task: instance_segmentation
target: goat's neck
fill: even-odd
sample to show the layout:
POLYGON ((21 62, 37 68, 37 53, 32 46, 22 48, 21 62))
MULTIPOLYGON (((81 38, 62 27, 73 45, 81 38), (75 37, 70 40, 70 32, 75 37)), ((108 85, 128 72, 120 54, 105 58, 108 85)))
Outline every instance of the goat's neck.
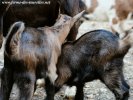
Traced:
POLYGON ((118 43, 119 43, 119 50, 118 48, 119 52, 128 52, 128 50, 131 46, 132 42, 131 36, 128 36, 123 39, 120 39, 118 43))
POLYGON ((68 35, 71 28, 70 25, 61 25, 53 27, 56 29, 56 34, 59 40, 60 44, 63 44, 65 40, 68 35))

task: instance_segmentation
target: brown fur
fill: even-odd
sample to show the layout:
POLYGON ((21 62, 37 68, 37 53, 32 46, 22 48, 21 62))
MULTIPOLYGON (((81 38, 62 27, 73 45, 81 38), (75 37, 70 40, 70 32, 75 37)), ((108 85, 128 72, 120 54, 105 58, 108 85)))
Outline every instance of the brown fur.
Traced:
POLYGON ((88 14, 89 13, 93 13, 96 8, 97 6, 98 8, 98 4, 97 0, 91 0, 91 7, 87 9, 88 14))
POLYGON ((2 71, 1 77, 2 80, 0 92, 0 100, 5 100, 9 99, 9 96, 14 82, 17 84, 20 90, 20 100, 24 99, 25 100, 31 100, 33 93, 35 83, 36 79, 40 78, 40 77, 45 79, 46 81, 46 89, 47 97, 46 99, 50 100, 54 100, 54 97, 51 91, 54 91, 53 84, 57 77, 56 68, 57 59, 61 52, 61 46, 62 44, 65 40, 71 28, 77 20, 81 17, 84 12, 85 11, 83 11, 72 18, 72 17, 66 15, 62 15, 58 18, 56 24, 55 22, 54 26, 37 28, 27 27, 25 29, 25 26, 23 22, 17 22, 12 25, 9 31, 7 38, 6 37, 4 56, 4 67, 2 71), (50 87, 51 89, 48 88, 50 87))
POLYGON ((115 18, 113 18, 112 22, 113 24, 117 24, 118 22, 119 21, 115 18))
POLYGON ((116 0, 115 4, 116 2, 115 6, 117 17, 118 15, 119 20, 123 20, 127 18, 128 14, 131 12, 133 12, 133 0, 116 0))
POLYGON ((132 17, 130 16, 129 16, 133 11, 133 0, 115 0, 115 4, 114 8, 115 10, 115 14, 116 14, 113 19, 115 19, 117 20, 117 23, 112 20, 111 24, 112 23, 111 29, 112 27, 112 31, 114 31, 118 33, 119 33, 120 38, 122 38, 126 35, 128 30, 130 30, 132 26, 128 25, 129 24, 126 25, 127 18, 128 19, 132 17), (125 27, 126 26, 128 27, 125 27))

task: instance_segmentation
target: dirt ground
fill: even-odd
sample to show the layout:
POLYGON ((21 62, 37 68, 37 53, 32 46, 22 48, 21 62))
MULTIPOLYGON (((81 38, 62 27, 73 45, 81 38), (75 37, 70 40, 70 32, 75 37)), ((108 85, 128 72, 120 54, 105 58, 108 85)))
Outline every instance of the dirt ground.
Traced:
MULTIPOLYGON (((85 95, 84 100, 115 100, 114 95, 108 90, 104 84, 103 84, 98 80, 95 81, 86 83, 85 87, 84 88, 84 93, 85 95)), ((131 88, 130 91, 130 96, 129 100, 133 100, 133 48, 131 48, 126 56, 125 55, 124 61, 125 65, 124 63, 124 73, 126 80, 129 84, 131 88)), ((110 26, 109 26, 108 22, 89 21, 87 21, 83 23, 79 29, 79 33, 77 37, 79 37, 86 32, 89 31, 97 29, 103 29, 110 30, 110 26)), ((34 94, 33 100, 43 100, 45 96, 46 96, 43 88, 41 87, 42 88, 37 88, 36 93, 37 94, 34 94)), ((17 99, 18 95, 17 97, 18 93, 18 90, 16 86, 14 84, 14 87, 11 94, 10 100, 19 100, 17 99)), ((68 100, 64 95, 63 91, 56 94, 58 95, 55 96, 55 100, 68 100)), ((2 52, 0 52, 0 67, 1 65, 0 69, 3 65, 3 61, 2 52)))

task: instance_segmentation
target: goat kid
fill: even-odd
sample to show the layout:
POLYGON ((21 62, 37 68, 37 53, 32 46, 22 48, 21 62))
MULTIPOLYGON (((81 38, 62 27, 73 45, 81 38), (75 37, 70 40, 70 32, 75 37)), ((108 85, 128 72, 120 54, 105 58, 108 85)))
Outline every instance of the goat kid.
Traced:
POLYGON ((132 22, 128 20, 131 19, 132 14, 133 10, 133 0, 108 0, 110 1, 106 0, 81 0, 86 4, 87 8, 87 12, 90 13, 86 16, 85 14, 85 17, 86 19, 95 20, 101 21, 102 20, 104 21, 109 20, 109 23, 111 27, 111 31, 114 33, 119 33, 120 38, 123 38, 133 26, 132 22))
POLYGON ((36 79, 42 77, 45 79, 46 83, 46 89, 47 97, 46 99, 50 100, 54 100, 54 96, 52 95, 50 91, 47 87, 51 87, 52 92, 54 91, 53 84, 57 77, 56 70, 56 65, 59 54, 60 56, 61 50, 61 46, 68 34, 71 28, 77 20, 81 17, 84 12, 83 10, 82 12, 73 17, 73 18, 66 15, 62 15, 58 18, 56 23, 51 27, 45 27, 37 28, 25 27, 24 23, 22 22, 17 22, 12 25, 9 32, 5 42, 4 59, 4 68, 2 69, 1 78, 0 99, 1 100, 9 100, 10 93, 14 82, 15 83, 16 83, 20 91, 20 96, 19 100, 31 100, 33 93, 35 87, 34 86, 36 79))
POLYGON ((122 39, 127 33, 128 35, 128 31, 132 29, 133 25, 131 21, 129 23, 129 18, 130 20, 132 15, 133 9, 133 0, 115 0, 115 4, 113 10, 112 8, 112 13, 114 9, 114 13, 112 17, 111 19, 110 17, 110 20, 112 31, 119 33, 121 34, 119 34, 122 39))
POLYGON ((74 42, 66 42, 62 47, 62 51, 60 56, 59 57, 57 65, 57 69, 58 77, 56 81, 55 80, 55 85, 56 87, 60 87, 64 84, 70 85, 71 86, 75 85, 77 88, 75 99, 76 100, 83 100, 84 95, 83 94, 83 87, 85 83, 93 80, 98 79, 106 85, 114 94, 116 98, 116 100, 128 100, 129 92, 129 86, 126 82, 123 73, 123 59, 126 54, 131 46, 133 42, 133 34, 129 34, 128 36, 123 39, 121 39, 116 35, 108 31, 102 30, 96 30, 87 33, 80 37, 79 39, 74 42))

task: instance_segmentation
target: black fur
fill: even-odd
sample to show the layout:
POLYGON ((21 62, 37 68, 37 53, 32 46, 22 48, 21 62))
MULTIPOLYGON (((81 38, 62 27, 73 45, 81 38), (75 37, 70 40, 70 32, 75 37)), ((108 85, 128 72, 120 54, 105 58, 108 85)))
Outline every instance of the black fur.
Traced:
POLYGON ((62 47, 62 51, 61 55, 58 60, 57 66, 58 70, 58 75, 59 75, 56 81, 55 85, 60 87, 64 84, 71 85, 69 86, 75 85, 77 88, 76 97, 75 95, 75 100, 83 100, 84 95, 83 92, 83 87, 85 83, 93 80, 98 79, 106 85, 114 94, 116 98, 116 100, 128 100, 129 92, 129 86, 126 82, 124 78, 123 71, 123 59, 125 55, 130 47, 130 45, 126 45, 128 46, 121 48, 123 49, 119 49, 119 37, 108 31, 102 30, 96 30, 87 33, 74 42, 65 43, 62 47))

